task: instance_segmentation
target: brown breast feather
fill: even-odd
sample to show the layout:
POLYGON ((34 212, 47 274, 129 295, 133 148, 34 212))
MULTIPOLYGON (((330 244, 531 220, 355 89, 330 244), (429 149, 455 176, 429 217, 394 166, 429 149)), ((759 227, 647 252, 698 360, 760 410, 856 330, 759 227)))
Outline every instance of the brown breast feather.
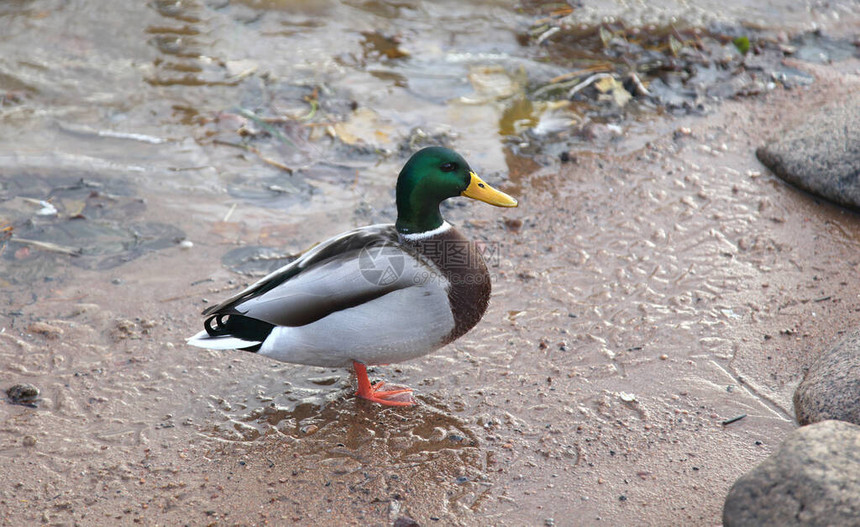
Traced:
POLYGON ((479 322, 488 306, 491 290, 490 276, 482 255, 475 242, 468 239, 453 227, 437 236, 411 242, 418 252, 433 262, 450 284, 448 295, 455 324, 453 329, 443 343, 448 344, 466 333, 479 322))

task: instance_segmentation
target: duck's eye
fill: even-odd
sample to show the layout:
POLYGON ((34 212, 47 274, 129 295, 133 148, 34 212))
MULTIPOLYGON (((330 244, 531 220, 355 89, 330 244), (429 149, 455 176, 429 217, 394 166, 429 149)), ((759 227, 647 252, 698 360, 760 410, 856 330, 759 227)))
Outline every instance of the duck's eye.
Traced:
POLYGON ((452 162, 446 162, 440 166, 440 169, 444 172, 452 172, 456 170, 457 168, 457 164, 452 162))

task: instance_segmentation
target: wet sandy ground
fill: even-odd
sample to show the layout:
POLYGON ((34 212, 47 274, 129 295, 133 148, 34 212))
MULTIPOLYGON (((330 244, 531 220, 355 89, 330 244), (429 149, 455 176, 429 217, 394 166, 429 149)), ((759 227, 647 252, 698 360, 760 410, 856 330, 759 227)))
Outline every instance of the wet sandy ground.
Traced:
MULTIPOLYGON (((765 458, 794 426, 790 398, 805 365, 860 319, 860 223, 856 215, 797 192, 762 170, 753 149, 817 107, 858 94, 858 60, 830 66, 801 66, 820 78, 811 88, 724 103, 708 118, 650 122, 647 145, 632 137, 621 142, 616 154, 579 154, 566 165, 509 157, 510 177, 503 189, 522 198, 519 209, 501 212, 474 203, 447 211, 468 235, 498 244, 492 307, 476 331, 431 357, 375 370, 380 377, 416 387, 421 404, 413 409, 383 408, 352 399, 347 372, 278 364, 252 355, 200 351, 183 346, 184 337, 196 330, 204 299, 221 298, 244 281, 219 263, 237 234, 247 241, 290 230, 275 213, 252 210, 228 225, 203 222, 178 207, 151 205, 146 215, 179 226, 196 245, 151 253, 103 273, 70 267, 62 281, 36 283, 8 299, 0 319, 0 369, 4 385, 29 381, 43 390, 38 408, 0 404, 0 453, 4 465, 0 515, 4 524, 321 524, 387 524, 404 515, 424 525, 592 525, 718 525, 724 493, 737 477, 765 458), (747 417, 726 426, 723 421, 743 414, 747 417)), ((350 219, 316 217, 292 243, 309 243, 314 233, 335 234, 350 219)))
MULTIPOLYGON (((718 525, 723 498, 732 481, 767 456, 793 427, 790 399, 805 365, 860 319, 859 217, 796 192, 766 172, 752 155, 755 148, 816 108, 858 94, 857 59, 826 66, 791 63, 819 78, 811 87, 718 104, 706 117, 668 120, 652 116, 626 125, 619 140, 598 125, 593 148, 571 150, 572 162, 516 156, 500 146, 501 105, 489 99, 470 104, 448 103, 473 94, 469 61, 484 56, 536 68, 517 43, 510 5, 491 2, 412 6, 373 2, 308 2, 300 16, 273 16, 280 2, 221 5, 186 2, 130 3, 105 30, 91 31, 99 2, 64 4, 43 0, 15 6, 0 65, 0 190, 7 195, 67 186, 51 196, 64 221, 44 238, 66 245, 95 239, 85 256, 67 257, 17 243, 6 244, 0 265, 0 390, 25 381, 42 389, 37 407, 0 403, 0 523, 68 525, 388 524, 404 516, 431 525, 697 525, 718 525), (252 279, 230 272, 237 249, 263 245, 289 254, 351 227, 394 219, 392 180, 402 160, 396 149, 400 133, 433 121, 429 134, 454 142, 486 179, 520 198, 520 209, 500 211, 479 203, 452 205, 444 213, 470 236, 488 243, 495 288, 490 310, 475 331, 429 358, 375 369, 373 376, 415 387, 421 405, 411 409, 384 408, 354 400, 348 372, 280 364, 250 354, 206 352, 183 345, 200 326, 199 311, 252 279), (213 144, 213 138, 235 140, 239 105, 298 115, 308 112, 307 94, 316 86, 335 86, 326 111, 359 116, 334 130, 340 141, 258 144, 264 156, 310 170, 285 177, 251 151, 213 144), (401 64, 385 59, 397 49, 374 32, 382 20, 385 34, 402 32, 414 60, 401 64), (393 150, 390 158, 345 147, 351 134, 374 130, 371 146, 393 150), (372 112, 351 112, 351 96, 372 112), (142 34, 127 31, 129 19, 145 29, 142 34), (444 20, 445 31, 435 31, 430 19, 444 20), (79 209, 86 221, 65 221, 79 209)), ((779 11, 775 25, 793 29, 819 23, 853 30, 835 7, 782 11, 770 1, 756 17, 779 11)), ((31 214, 33 204, 10 199, 0 211, 31 214)))

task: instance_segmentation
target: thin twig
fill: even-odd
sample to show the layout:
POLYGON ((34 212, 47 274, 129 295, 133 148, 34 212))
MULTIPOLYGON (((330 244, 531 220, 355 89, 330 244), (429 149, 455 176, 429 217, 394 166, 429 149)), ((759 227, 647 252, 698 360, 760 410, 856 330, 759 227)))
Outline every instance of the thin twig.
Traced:
POLYGON ((81 248, 66 247, 49 242, 42 242, 42 241, 26 239, 13 236, 9 241, 28 245, 52 252, 56 252, 73 256, 80 256, 82 252, 81 248))
POLYGON ((729 419, 724 420, 721 424, 725 426, 731 424, 740 420, 746 417, 748 415, 746 414, 741 414, 739 415, 729 419))
POLYGON ((579 77, 586 74, 593 73, 607 72, 612 71, 612 66, 608 64, 595 64, 595 65, 568 72, 550 79, 549 82, 554 84, 560 82, 568 80, 575 77, 579 77))
POLYGON ((609 77, 612 77, 612 75, 608 73, 598 73, 591 76, 584 81, 580 83, 573 88, 568 92, 568 97, 571 97, 581 90, 598 80, 609 77))
POLYGON ((540 35, 536 40, 536 44, 539 45, 544 41, 553 35, 561 30, 561 27, 555 26, 549 29, 540 35))
POLYGON ((285 171, 290 174, 293 174, 293 169, 277 161, 267 157, 260 152, 257 148, 251 146, 238 143, 234 143, 227 141, 215 139, 213 143, 242 149, 255 154, 264 162, 285 171))
POLYGON ((237 207, 237 203, 233 203, 229 210, 228 211, 225 215, 222 221, 223 222, 227 222, 237 207))
POLYGON ((251 120, 275 137, 292 146, 296 146, 291 140, 278 130, 269 124, 262 118, 251 111, 241 108, 238 111, 239 114, 251 120))

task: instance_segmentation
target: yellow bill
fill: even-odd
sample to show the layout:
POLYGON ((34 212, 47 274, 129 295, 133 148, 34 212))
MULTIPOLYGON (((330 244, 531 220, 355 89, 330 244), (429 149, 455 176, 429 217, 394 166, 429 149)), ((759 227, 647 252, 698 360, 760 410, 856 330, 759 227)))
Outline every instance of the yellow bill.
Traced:
POLYGON ((518 203, 517 200, 505 193, 493 188, 485 182, 473 172, 470 172, 471 180, 469 186, 460 195, 481 201, 495 206, 506 207, 517 207, 518 203))

